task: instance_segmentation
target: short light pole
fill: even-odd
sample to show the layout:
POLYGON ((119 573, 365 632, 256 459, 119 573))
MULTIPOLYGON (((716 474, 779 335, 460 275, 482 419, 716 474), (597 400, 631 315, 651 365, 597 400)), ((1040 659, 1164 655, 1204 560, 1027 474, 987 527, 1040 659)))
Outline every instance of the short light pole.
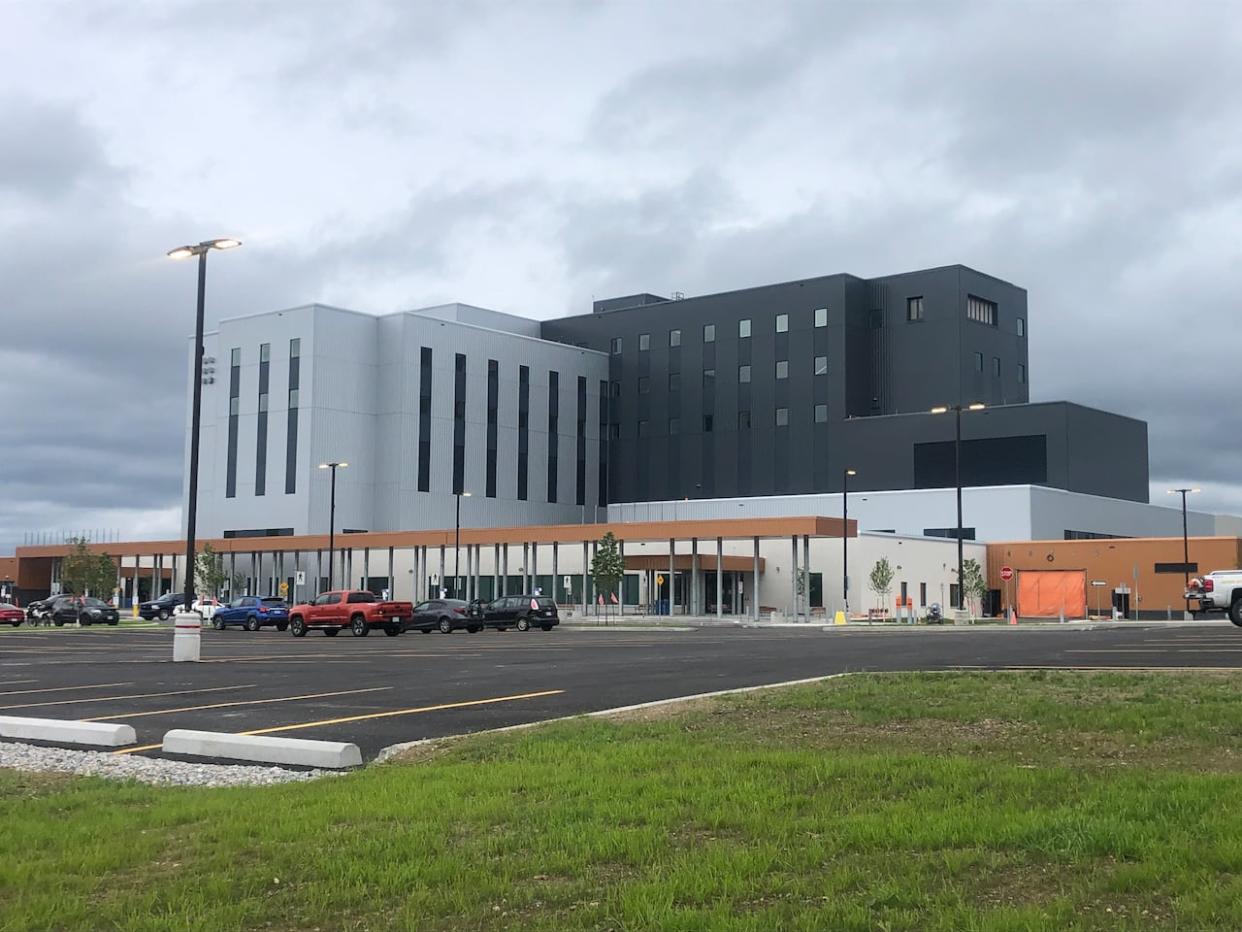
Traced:
POLYGON ((336 474, 338 469, 347 468, 349 464, 345 462, 320 463, 318 468, 331 470, 329 550, 329 568, 328 591, 334 590, 334 542, 336 474))
POLYGON ((242 242, 231 238, 219 238, 176 248, 166 253, 169 258, 180 259, 198 256, 197 300, 192 395, 192 411, 187 513, 187 530, 185 576, 182 612, 189 612, 194 601, 194 585, 197 494, 204 348, 203 344, 207 255, 212 250, 225 250, 239 247, 242 242))
POLYGON ((844 612, 847 622, 849 617, 848 568, 848 488, 849 478, 857 475, 856 470, 847 468, 843 470, 843 521, 842 530, 843 552, 843 590, 844 612))
POLYGON ((456 502, 455 539, 454 570, 454 577, 453 598, 458 598, 457 588, 459 579, 460 538, 461 522, 461 499, 464 497, 470 497, 472 493, 468 491, 459 491, 455 492, 456 502))
MULTIPOLYGON (((1200 492, 1200 488, 1177 488, 1167 490, 1167 494, 1180 494, 1181 500, 1183 531, 1183 557, 1184 579, 1184 593, 1189 590, 1189 574, 1188 533, 1187 510, 1187 495, 1200 492)), ((1189 598, 1186 597, 1187 611, 1189 610, 1189 598)))
POLYGON ((956 535, 957 539, 957 555, 958 603, 955 607, 960 611, 965 610, 964 559, 961 470, 961 415, 963 410, 975 411, 982 410, 987 406, 982 403, 972 403, 964 407, 959 404, 948 406, 938 406, 931 409, 931 414, 955 413, 955 438, 954 453, 957 521, 956 535))

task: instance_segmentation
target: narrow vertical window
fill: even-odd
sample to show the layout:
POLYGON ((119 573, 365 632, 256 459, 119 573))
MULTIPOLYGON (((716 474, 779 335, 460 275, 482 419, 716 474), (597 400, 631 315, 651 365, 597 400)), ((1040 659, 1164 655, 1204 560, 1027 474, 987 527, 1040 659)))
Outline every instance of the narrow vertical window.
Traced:
POLYGON ((498 410, 499 398, 499 365, 497 360, 488 359, 487 391, 486 469, 485 490, 486 497, 495 499, 497 492, 498 410))
POLYGON ((431 432, 432 393, 433 381, 432 374, 433 354, 431 347, 421 347, 419 369, 419 405, 417 489, 421 492, 430 492, 431 432))
POLYGON ((599 410, 598 471, 597 504, 602 507, 608 505, 608 490, 610 451, 610 440, 619 437, 618 424, 611 424, 606 381, 600 381, 599 410))
POLYGON ((705 324, 703 328, 703 343, 715 343, 715 324, 705 324))
POLYGON ((518 423, 517 478, 517 496, 520 501, 528 500, 529 435, 529 400, 530 370, 528 366, 519 366, 518 423))
POLYGON ((814 310, 814 328, 823 328, 827 327, 828 319, 828 310, 825 306, 824 308, 818 308, 814 310))
POLYGON ((922 321, 924 317, 923 296, 907 297, 907 321, 914 322, 922 321))
POLYGON ((269 395, 270 369, 270 343, 262 343, 259 352, 259 364, 256 447, 255 496, 265 496, 269 395))
POLYGON ((751 337, 751 319, 743 319, 739 321, 738 330, 739 339, 745 339, 751 337))
POLYGON ((231 352, 230 369, 228 440, 226 474, 226 497, 232 498, 236 496, 237 457, 239 413, 241 348, 233 348, 231 352))
POLYGON ((641 353, 650 349, 650 333, 640 333, 638 339, 638 349, 641 353))
POLYGON ((778 333, 783 333, 788 332, 789 326, 788 313, 786 313, 776 315, 775 322, 775 331, 778 333))
POLYGON ((288 415, 287 426, 285 494, 294 494, 296 490, 297 462, 297 448, 300 384, 300 338, 290 339, 289 348, 288 400, 288 415))
POLYGON ((586 450, 587 388, 587 378, 580 375, 577 379, 576 429, 576 465, 575 488, 575 503, 580 506, 585 505, 586 497, 586 467, 587 463, 586 450))
POLYGON ((459 353, 455 355, 454 380, 453 437, 453 470, 452 474, 453 492, 458 493, 465 491, 464 484, 465 432, 467 359, 464 354, 459 353))
POLYGON ((547 501, 552 504, 558 501, 559 390, 559 372, 549 370, 547 425, 548 423, 547 474, 547 501))
POLYGON ((674 329, 669 331, 669 347, 677 347, 681 345, 681 329, 674 329))

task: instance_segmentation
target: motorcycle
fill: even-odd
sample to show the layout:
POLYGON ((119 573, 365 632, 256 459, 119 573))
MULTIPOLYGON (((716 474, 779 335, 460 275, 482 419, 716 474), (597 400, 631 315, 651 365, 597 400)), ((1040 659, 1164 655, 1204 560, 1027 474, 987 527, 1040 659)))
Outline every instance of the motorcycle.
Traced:
POLYGON ((926 624, 943 624, 943 619, 942 610, 939 603, 932 603, 929 607, 926 619, 926 624))

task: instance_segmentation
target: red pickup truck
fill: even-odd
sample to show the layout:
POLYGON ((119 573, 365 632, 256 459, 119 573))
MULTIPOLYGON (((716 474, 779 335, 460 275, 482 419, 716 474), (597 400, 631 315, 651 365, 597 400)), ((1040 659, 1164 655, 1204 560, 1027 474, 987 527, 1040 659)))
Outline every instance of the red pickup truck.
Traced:
POLYGON ((388 637, 400 635, 413 615, 413 604, 407 601, 382 601, 373 592, 362 590, 336 590, 322 593, 310 602, 296 605, 289 610, 289 630, 294 637, 302 637, 311 629, 322 630, 326 636, 334 636, 347 626, 355 637, 367 636, 373 628, 382 629, 388 637))

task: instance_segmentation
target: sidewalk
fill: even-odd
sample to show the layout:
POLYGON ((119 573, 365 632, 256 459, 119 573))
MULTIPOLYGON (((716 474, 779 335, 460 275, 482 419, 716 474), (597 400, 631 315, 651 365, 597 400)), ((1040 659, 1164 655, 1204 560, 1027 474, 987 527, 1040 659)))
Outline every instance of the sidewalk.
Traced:
POLYGON ((941 625, 934 625, 852 620, 845 625, 835 625, 831 619, 816 618, 809 622, 803 621, 757 622, 747 617, 724 616, 718 620, 715 616, 651 615, 628 614, 605 617, 577 616, 562 619, 561 627, 589 630, 634 630, 655 629, 688 630, 700 628, 758 628, 762 629, 793 628, 841 631, 864 629, 886 630, 959 631, 1030 629, 1091 630, 1114 628, 1230 628, 1235 627, 1226 619, 1192 620, 1112 620, 1022 621, 1014 627, 999 619, 985 619, 973 624, 955 625, 951 620, 941 625))

